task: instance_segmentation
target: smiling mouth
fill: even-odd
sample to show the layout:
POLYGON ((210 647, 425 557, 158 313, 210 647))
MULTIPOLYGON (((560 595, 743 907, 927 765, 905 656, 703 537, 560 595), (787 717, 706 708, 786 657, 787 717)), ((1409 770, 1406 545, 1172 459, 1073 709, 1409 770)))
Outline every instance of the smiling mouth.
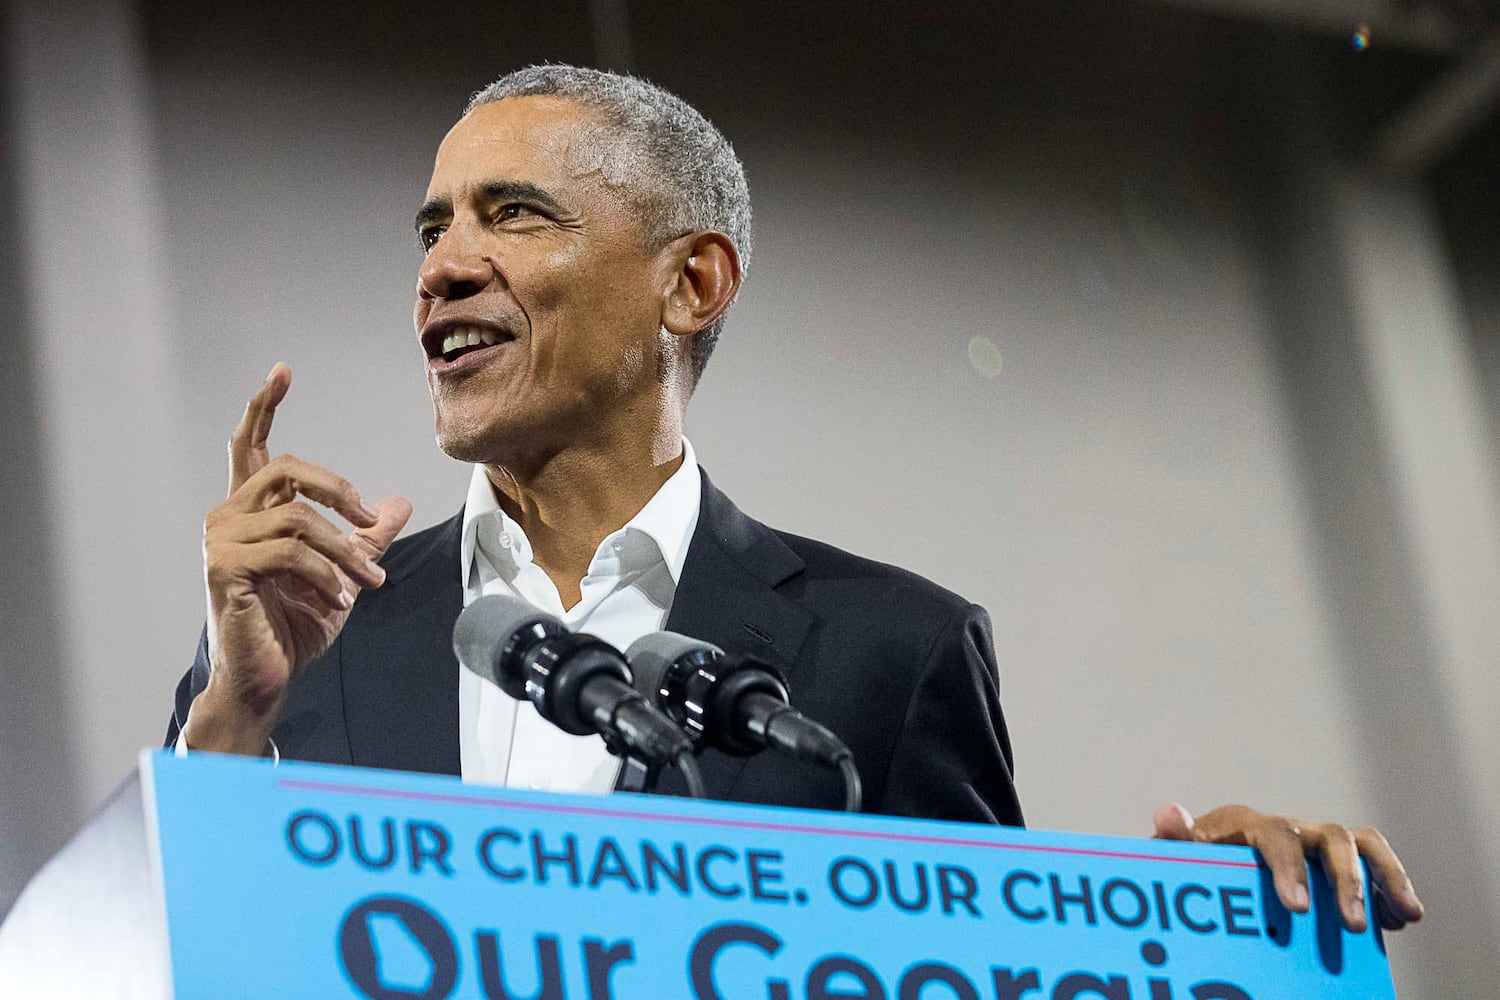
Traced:
POLYGON ((454 329, 442 339, 437 356, 445 362, 450 363, 465 355, 512 339, 492 329, 473 326, 463 326, 454 329))

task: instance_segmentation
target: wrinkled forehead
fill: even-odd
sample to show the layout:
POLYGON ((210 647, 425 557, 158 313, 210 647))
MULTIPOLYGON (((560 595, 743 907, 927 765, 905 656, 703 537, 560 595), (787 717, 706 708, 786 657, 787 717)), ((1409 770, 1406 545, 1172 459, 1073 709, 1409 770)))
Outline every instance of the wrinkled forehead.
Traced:
POLYGON ((454 197, 469 189, 500 177, 542 184, 587 185, 589 181, 614 189, 627 183, 628 156, 622 151, 623 138, 591 109, 574 101, 551 97, 529 96, 504 99, 477 107, 455 124, 439 145, 428 195, 454 197))

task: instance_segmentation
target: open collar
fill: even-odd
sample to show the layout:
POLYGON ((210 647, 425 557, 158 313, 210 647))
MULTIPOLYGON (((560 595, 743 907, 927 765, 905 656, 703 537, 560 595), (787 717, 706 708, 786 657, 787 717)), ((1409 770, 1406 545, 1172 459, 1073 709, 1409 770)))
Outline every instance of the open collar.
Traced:
MULTIPOLYGON (((450 634, 462 606, 462 585, 458 571, 465 519, 463 511, 391 555, 386 585, 363 595, 336 646, 343 685, 346 728, 352 761, 355 765, 460 774, 456 664, 450 634)), ((767 527, 743 514, 699 469, 700 512, 681 566, 681 576, 665 628, 735 651, 757 655, 787 672, 795 690, 795 666, 803 642, 816 619, 811 612, 776 590, 804 571, 803 561, 767 527)), ((705 776, 717 797, 729 796, 745 760, 708 751, 702 760, 705 776)), ((667 772, 661 791, 682 793, 675 772, 667 772)))

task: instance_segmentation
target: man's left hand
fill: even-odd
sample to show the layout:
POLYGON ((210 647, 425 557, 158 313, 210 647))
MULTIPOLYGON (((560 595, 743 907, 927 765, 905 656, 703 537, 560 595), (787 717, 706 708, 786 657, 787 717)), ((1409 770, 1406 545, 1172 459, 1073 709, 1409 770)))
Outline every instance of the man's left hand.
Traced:
POLYGON ((1179 804, 1161 805, 1154 814, 1155 839, 1239 845, 1255 848, 1270 871, 1281 903, 1293 912, 1306 913, 1310 906, 1305 858, 1312 856, 1319 859, 1335 892, 1346 928, 1357 933, 1366 930, 1365 881, 1359 860, 1362 856, 1368 864, 1376 896, 1375 911, 1383 928, 1394 931, 1420 919, 1425 911, 1403 866, 1384 836, 1374 828, 1347 829, 1337 824, 1302 822, 1236 805, 1220 807, 1195 818, 1179 804))

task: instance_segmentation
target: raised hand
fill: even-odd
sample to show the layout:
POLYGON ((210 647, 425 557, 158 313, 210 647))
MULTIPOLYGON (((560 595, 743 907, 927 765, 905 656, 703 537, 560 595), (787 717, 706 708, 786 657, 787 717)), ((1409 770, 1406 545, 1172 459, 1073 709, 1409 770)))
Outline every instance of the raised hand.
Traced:
POLYGON ((191 749, 261 754, 283 708, 288 685, 301 669, 330 647, 346 622, 361 587, 380 587, 386 575, 376 562, 411 517, 411 504, 401 497, 388 497, 371 508, 348 481, 325 469, 289 455, 269 456, 268 440, 276 409, 290 389, 291 371, 279 362, 249 403, 229 442, 230 482, 228 498, 205 518, 204 555, 211 674, 207 688, 196 697, 182 735, 191 749), (347 536, 306 500, 331 509, 356 526, 347 536))

